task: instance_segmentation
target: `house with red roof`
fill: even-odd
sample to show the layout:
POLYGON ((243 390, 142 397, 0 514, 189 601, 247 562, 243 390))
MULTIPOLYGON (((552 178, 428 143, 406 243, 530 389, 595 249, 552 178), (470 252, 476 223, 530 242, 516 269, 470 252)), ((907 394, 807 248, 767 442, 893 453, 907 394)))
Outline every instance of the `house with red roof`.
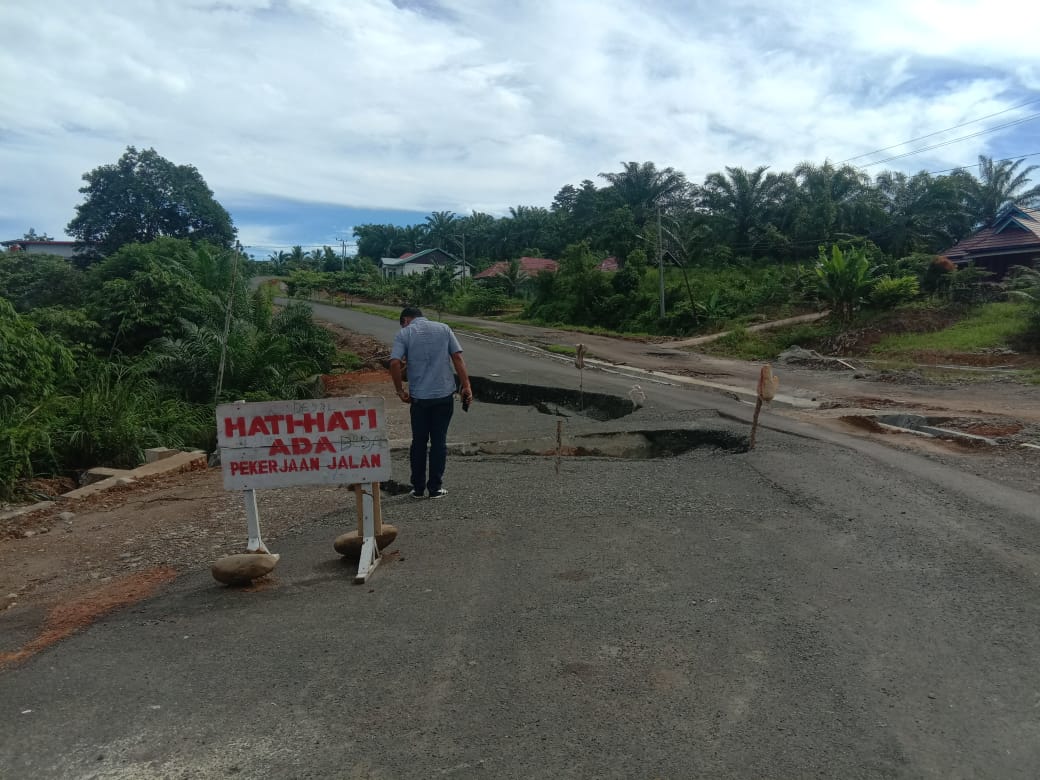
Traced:
MULTIPOLYGON (((552 259, 544 258, 520 257, 519 262, 520 270, 529 277, 533 277, 540 273, 557 271, 559 266, 558 262, 552 259)), ((508 272, 510 261, 500 261, 495 263, 488 268, 473 276, 474 280, 492 279, 508 272)))
POLYGON ((15 239, 0 242, 0 246, 10 252, 23 252, 27 253, 56 255, 69 260, 80 251, 83 245, 73 241, 37 240, 15 239))
POLYGON ((978 268, 990 271, 997 280, 1006 276, 1011 267, 1019 265, 1040 269, 1040 209, 1028 209, 1012 205, 1004 210, 989 224, 977 230, 943 254, 959 268, 972 263, 978 268))

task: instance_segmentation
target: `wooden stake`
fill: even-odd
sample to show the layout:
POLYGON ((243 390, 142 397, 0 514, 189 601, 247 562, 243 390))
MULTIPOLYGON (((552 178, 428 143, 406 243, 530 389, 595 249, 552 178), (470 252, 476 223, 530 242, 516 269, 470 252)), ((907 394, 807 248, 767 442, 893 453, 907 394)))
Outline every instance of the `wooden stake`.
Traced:
POLYGON ((763 398, 758 398, 757 400, 753 417, 753 421, 750 435, 749 450, 754 449, 758 424, 759 420, 759 416, 763 403, 763 398))
POLYGON ((773 400, 779 381, 778 377, 774 376, 769 365, 765 365, 761 368, 757 391, 757 398, 749 441, 749 451, 754 449, 760 412, 763 404, 773 400))

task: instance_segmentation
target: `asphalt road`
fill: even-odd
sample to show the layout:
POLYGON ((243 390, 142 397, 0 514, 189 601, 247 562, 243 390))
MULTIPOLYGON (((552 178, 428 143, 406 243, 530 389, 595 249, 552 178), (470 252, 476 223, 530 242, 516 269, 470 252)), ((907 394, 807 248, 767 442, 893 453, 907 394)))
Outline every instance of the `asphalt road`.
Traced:
MULTIPOLYGON (((158 597, 117 614, 0 676, 0 778, 398 777, 1034 778, 1040 765, 1039 498, 915 456, 772 417, 751 454, 701 447, 669 459, 563 458, 558 473, 553 459, 534 456, 454 456, 449 463, 447 499, 417 502, 402 495, 385 500, 384 514, 401 535, 369 585, 355 586, 330 541, 355 522, 351 514, 298 494, 313 526, 271 546, 284 556, 271 586, 251 592, 222 589, 203 570, 185 575, 158 597)), ((718 394, 640 381, 647 403, 628 417, 603 424, 569 417, 566 434, 693 427, 745 433, 750 407, 718 394)), ((576 387, 574 366, 461 336, 472 373, 513 382, 576 387)), ((491 441, 551 434, 556 421, 528 407, 478 403, 452 425, 455 441, 491 441)), ((587 371, 585 389, 625 395, 637 378, 587 371)), ((366 317, 340 322, 388 339, 395 323, 366 317)), ((402 457, 395 456, 395 475, 407 473, 402 457)))

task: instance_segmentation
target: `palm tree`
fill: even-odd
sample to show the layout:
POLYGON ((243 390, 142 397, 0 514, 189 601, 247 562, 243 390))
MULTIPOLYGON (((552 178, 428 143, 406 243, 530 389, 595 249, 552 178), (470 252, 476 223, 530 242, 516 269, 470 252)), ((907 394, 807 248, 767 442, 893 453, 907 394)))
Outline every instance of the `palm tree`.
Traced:
POLYGON ((658 170, 653 162, 648 161, 641 164, 636 162, 622 162, 623 171, 615 173, 600 173, 599 176, 607 180, 625 205, 631 209, 638 228, 642 229, 658 205, 664 206, 682 197, 689 187, 684 174, 670 167, 658 170))
POLYGON ((496 274, 496 276, 505 287, 511 297, 517 297, 519 294, 524 283, 528 281, 529 276, 522 268, 519 259, 513 259, 509 261, 506 270, 496 274))
POLYGON ((277 275, 283 274, 285 271, 285 266, 288 259, 288 254, 282 250, 276 252, 272 252, 267 259, 272 264, 272 271, 277 275))
POLYGON ((709 174, 701 191, 700 201, 711 212, 723 220, 728 227, 734 245, 740 250, 746 247, 749 253, 753 233, 767 222, 784 178, 778 174, 766 173, 768 166, 760 166, 751 172, 739 167, 726 167, 726 173, 717 172, 709 174))
POLYGON ((925 171, 908 177, 905 173, 887 171, 878 175, 875 182, 881 208, 885 216, 885 225, 874 238, 876 243, 896 258, 915 252, 934 252, 948 246, 959 237, 956 226, 965 210, 960 203, 956 184, 947 177, 934 178, 925 171))
POLYGON ((427 227, 428 238, 427 242, 430 247, 437 248, 442 248, 450 245, 453 234, 457 232, 457 217, 454 212, 446 211, 432 212, 425 220, 427 227))
POLYGON ((993 158, 980 155, 978 177, 969 188, 966 197, 968 208, 979 224, 987 224, 993 221, 1003 208, 1013 203, 1023 207, 1029 207, 1040 203, 1040 185, 1025 189, 1030 182, 1029 174, 1040 167, 1036 165, 1029 166, 1020 171, 1017 170, 1023 162, 1022 158, 1014 161, 1006 160, 993 161, 993 158))
POLYGON ((410 225, 401 229, 401 239, 407 246, 406 251, 414 253, 420 251, 424 248, 433 248, 428 246, 429 230, 428 225, 422 224, 410 225))
POLYGON ((868 222, 872 208, 871 200, 873 196, 869 176, 851 165, 836 167, 828 160, 821 165, 804 162, 795 167, 793 174, 798 187, 794 224, 800 238, 816 243, 823 243, 839 235, 848 236, 863 235, 869 232, 868 222))
POLYGON ((287 260, 287 266, 292 270, 296 270, 304 268, 308 259, 307 254, 303 249, 301 245, 294 245, 288 255, 287 260))
POLYGON ((459 218, 457 224, 457 234, 465 236, 467 260, 471 261, 477 258, 487 258, 491 253, 494 240, 496 218, 489 214, 482 212, 473 211, 469 216, 459 218))

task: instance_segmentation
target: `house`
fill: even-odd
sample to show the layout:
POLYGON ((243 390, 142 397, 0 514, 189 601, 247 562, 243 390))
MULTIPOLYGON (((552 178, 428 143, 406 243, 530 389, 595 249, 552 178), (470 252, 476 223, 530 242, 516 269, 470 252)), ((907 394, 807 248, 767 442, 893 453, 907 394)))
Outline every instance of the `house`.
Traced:
POLYGON ((596 270, 609 273, 612 272, 616 272, 620 270, 620 265, 617 257, 611 256, 606 258, 596 266, 596 270))
POLYGON ((16 239, 15 240, 3 241, 0 244, 7 252, 24 252, 28 253, 56 255, 69 260, 83 248, 78 242, 68 241, 34 240, 16 239))
MULTIPOLYGON (((520 270, 530 278, 542 272, 555 272, 559 268, 559 263, 553 259, 543 258, 521 257, 519 261, 520 270)), ((500 261, 493 264, 488 268, 472 277, 476 280, 487 280, 508 273, 510 261, 500 261)))
POLYGON ((1040 209, 1027 209, 1013 205, 1003 210, 990 224, 978 229, 943 254, 959 268, 972 263, 977 267, 992 272, 996 279, 1004 278, 1012 266, 1018 265, 1040 268, 1040 209))
POLYGON ((452 267, 456 278, 469 276, 472 272, 469 265, 452 254, 440 249, 432 248, 415 253, 406 253, 397 258, 380 258, 380 267, 384 278, 389 278, 419 274, 440 267, 448 266, 452 267))

